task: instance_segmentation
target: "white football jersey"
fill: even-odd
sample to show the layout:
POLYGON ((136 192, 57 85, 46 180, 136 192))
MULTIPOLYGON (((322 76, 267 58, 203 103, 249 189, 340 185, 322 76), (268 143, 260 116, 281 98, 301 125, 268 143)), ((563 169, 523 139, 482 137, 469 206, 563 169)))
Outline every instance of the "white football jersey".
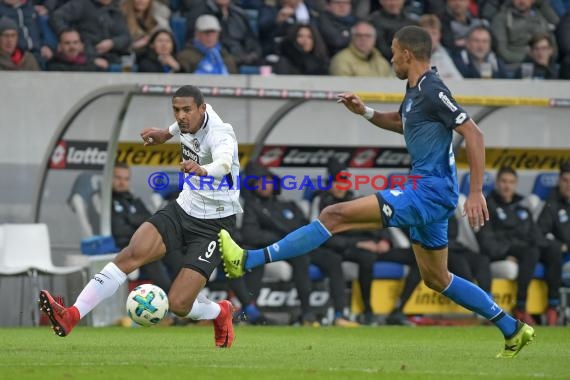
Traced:
POLYGON ((239 164, 237 140, 232 125, 224 122, 208 103, 207 105, 204 123, 195 134, 182 134, 176 122, 169 127, 169 132, 174 136, 180 136, 182 155, 184 160, 192 159, 201 166, 210 164, 221 154, 232 154, 231 172, 222 177, 216 179, 209 175, 205 177, 192 176, 186 175, 185 182, 177 200, 178 204, 191 216, 203 219, 217 219, 237 214, 243 212, 239 200, 239 164))

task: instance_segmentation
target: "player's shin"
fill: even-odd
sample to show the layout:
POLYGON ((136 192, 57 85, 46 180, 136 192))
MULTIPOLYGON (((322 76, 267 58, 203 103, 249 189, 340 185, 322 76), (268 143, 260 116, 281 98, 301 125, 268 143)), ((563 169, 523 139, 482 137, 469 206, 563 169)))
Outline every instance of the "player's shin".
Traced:
POLYGON ((263 249, 255 250, 248 250, 248 253, 245 265, 246 270, 271 262, 285 260, 305 254, 315 249, 320 246, 332 236, 331 232, 317 219, 309 224, 302 227, 290 233, 281 240, 263 249))
POLYGON ((120 270, 115 264, 111 262, 106 265, 101 271, 94 276, 79 295, 74 305, 77 309, 81 318, 82 318, 104 300, 112 296, 125 281, 126 281, 127 275, 120 270))
POLYGON ((452 274, 450 283, 441 293, 455 302, 469 310, 473 311, 491 321, 499 328, 505 337, 509 337, 515 332, 517 325, 516 320, 506 313, 480 288, 471 282, 452 274))

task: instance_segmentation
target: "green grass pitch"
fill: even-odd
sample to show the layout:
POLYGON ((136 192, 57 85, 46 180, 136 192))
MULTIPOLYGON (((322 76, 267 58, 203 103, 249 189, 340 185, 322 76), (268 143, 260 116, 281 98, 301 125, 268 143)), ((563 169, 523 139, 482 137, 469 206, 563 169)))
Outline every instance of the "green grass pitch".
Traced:
POLYGON ((214 348, 212 327, 206 326, 189 327, 114 328, 78 328, 67 338, 56 337, 47 327, 0 329, 0 379, 105 379, 183 379, 187 380, 202 379, 234 380, 239 379, 450 379, 570 379, 570 328, 537 328, 537 338, 513 360, 501 360, 493 358, 503 345, 500 333, 493 327, 388 327, 347 329, 335 328, 281 327, 236 327, 236 339, 232 348, 228 350, 214 348))

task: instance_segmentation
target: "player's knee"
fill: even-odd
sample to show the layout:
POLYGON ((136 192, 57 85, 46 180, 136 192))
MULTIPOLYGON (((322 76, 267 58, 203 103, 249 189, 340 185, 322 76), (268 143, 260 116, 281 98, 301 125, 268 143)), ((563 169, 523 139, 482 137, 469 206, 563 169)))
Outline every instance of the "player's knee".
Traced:
POLYGON ((135 270, 142 266, 143 262, 141 256, 137 251, 136 245, 130 243, 127 247, 123 248, 117 256, 115 260, 115 264, 125 273, 130 273, 135 270))
POLYGON ((449 273, 444 273, 446 274, 438 275, 432 274, 423 278, 423 280, 426 286, 431 289, 437 292, 442 292, 448 285, 450 281, 449 273))
POLYGON ((346 207, 342 203, 339 203, 328 206, 322 210, 319 216, 319 219, 323 224, 330 232, 334 234, 340 231, 344 222, 346 218, 346 207))
POLYGON ((169 311, 180 317, 185 317, 191 312, 192 302, 189 302, 182 297, 175 294, 170 293, 168 296, 169 304, 169 311))

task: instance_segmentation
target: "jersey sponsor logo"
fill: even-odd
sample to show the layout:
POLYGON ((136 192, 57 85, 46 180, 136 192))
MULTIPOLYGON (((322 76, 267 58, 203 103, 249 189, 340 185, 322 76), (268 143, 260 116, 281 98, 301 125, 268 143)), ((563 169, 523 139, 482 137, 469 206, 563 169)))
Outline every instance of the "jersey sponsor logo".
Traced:
POLYGON ((181 148, 183 160, 191 160, 199 164, 200 164, 200 160, 198 154, 191 149, 187 147, 183 144, 181 144, 181 148))
POLYGON ((438 96, 441 101, 453 112, 457 111, 458 109, 450 100, 447 96, 447 95, 442 92, 439 92, 438 96))
POLYGON ((404 108, 406 113, 410 111, 412 107, 413 103, 413 99, 408 99, 404 108))

